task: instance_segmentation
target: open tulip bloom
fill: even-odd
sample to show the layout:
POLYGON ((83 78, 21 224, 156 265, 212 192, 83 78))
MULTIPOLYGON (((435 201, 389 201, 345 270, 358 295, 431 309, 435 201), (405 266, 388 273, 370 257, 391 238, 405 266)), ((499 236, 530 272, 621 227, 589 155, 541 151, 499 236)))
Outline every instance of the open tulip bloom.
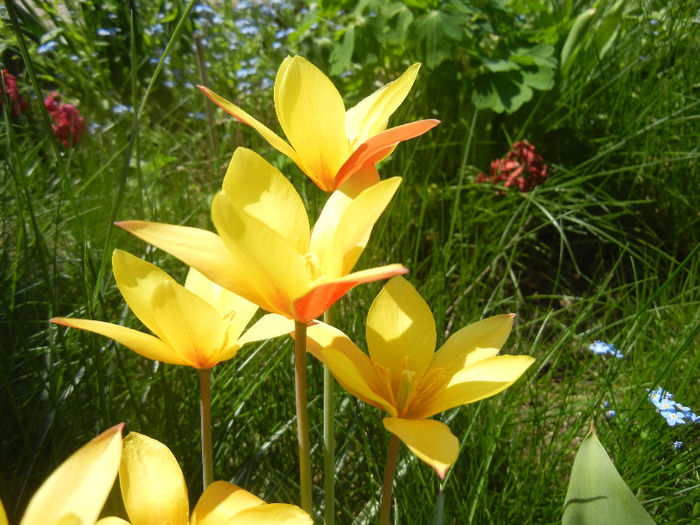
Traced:
POLYGON ((349 393, 389 414, 383 421, 385 428, 406 444, 412 452, 435 469, 441 479, 457 458, 459 443, 446 424, 428 418, 443 411, 495 395, 515 382, 535 360, 528 356, 497 355, 510 332, 514 315, 508 314, 491 317, 469 325, 454 334, 435 353, 436 329, 432 314, 427 304, 410 284, 401 277, 394 277, 382 289, 371 306, 367 317, 366 336, 369 355, 360 350, 346 335, 334 327, 321 323, 307 327, 308 349, 327 365, 337 380, 349 393))
POLYGON ((285 58, 277 72, 274 89, 274 102, 279 123, 289 142, 285 141, 270 129, 237 106, 203 86, 198 86, 210 99, 234 117, 257 130, 270 145, 291 159, 320 188, 329 194, 351 178, 358 178, 353 187, 365 187, 379 180, 375 164, 389 155, 399 142, 419 136, 437 125, 440 121, 432 119, 418 121, 387 129, 388 119, 402 103, 413 85, 420 65, 415 63, 400 77, 377 91, 346 111, 342 97, 330 80, 315 66, 300 56, 285 58))
POLYGON ((155 335, 151 335, 123 326, 95 320, 55 317, 51 322, 100 334, 112 338, 145 357, 166 363, 191 366, 197 369, 209 369, 219 362, 232 358, 244 344, 270 338, 289 333, 290 326, 287 320, 277 315, 264 316, 244 333, 244 329, 258 309, 256 305, 210 281, 196 270, 190 269, 185 286, 180 285, 165 272, 153 265, 124 251, 114 250, 112 260, 115 279, 124 298, 134 313, 155 335))
POLYGON ((329 197, 312 231, 302 199, 284 175, 253 151, 239 147, 233 155, 220 192, 214 197, 211 216, 219 235, 205 230, 182 226, 140 221, 127 221, 116 224, 145 241, 168 252, 222 286, 253 302, 269 312, 277 313, 300 322, 308 323, 319 316, 350 289, 358 284, 383 279, 408 272, 400 263, 355 272, 351 272, 365 247, 375 223, 390 201, 402 180, 398 177, 387 179, 365 189, 353 198, 338 190, 329 197))

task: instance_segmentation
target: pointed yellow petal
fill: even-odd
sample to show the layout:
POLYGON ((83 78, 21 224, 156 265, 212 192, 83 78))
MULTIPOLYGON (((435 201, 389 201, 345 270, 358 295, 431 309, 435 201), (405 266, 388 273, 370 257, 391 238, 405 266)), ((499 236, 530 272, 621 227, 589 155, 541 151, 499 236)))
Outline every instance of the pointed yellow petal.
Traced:
POLYGON ((450 336, 443 346, 436 352, 430 369, 442 368, 448 378, 458 371, 481 360, 497 355, 510 334, 515 314, 503 314, 484 319, 466 326, 450 336))
POLYGON ((437 391, 428 399, 418 405, 410 412, 413 417, 429 417, 433 415, 452 408, 474 402, 495 395, 511 385, 519 378, 534 361, 532 357, 521 355, 517 356, 503 355, 484 359, 456 373, 445 387, 437 391))
POLYGON ((255 301, 262 309, 294 318, 291 302, 293 298, 302 295, 309 289, 310 277, 304 257, 280 234, 256 218, 238 209, 233 199, 229 199, 226 193, 220 192, 215 196, 212 206, 212 218, 218 232, 235 260, 238 268, 250 288, 254 289, 261 302, 255 301))
POLYGON ((459 441, 451 432, 448 426, 438 421, 426 419, 383 418, 383 423, 386 429, 401 439, 408 447, 414 453, 422 460, 434 468, 439 477, 443 480, 447 471, 457 458, 459 450, 459 441))
POLYGON ((275 133, 246 112, 235 105, 204 86, 198 85, 197 87, 211 100, 227 112, 243 123, 252 127, 261 134, 264 139, 275 149, 292 159, 295 163, 299 164, 298 157, 292 147, 275 133))
POLYGON ((274 98, 278 119, 282 128, 300 160, 299 166, 324 192, 334 189, 333 180, 337 172, 351 152, 345 133, 345 110, 342 97, 329 79, 317 68, 302 57, 296 56, 285 59, 278 71, 275 83, 274 98))
POLYGON ((388 205, 401 182, 401 177, 394 177, 378 183, 364 190, 352 200, 342 192, 337 191, 332 194, 323 209, 314 227, 311 244, 311 251, 319 257, 323 274, 329 277, 339 277, 350 272, 364 249, 374 225, 388 205))
POLYGON ((338 188, 357 172, 367 167, 375 164, 389 155, 398 143, 422 135, 440 123, 438 120, 428 119, 401 125, 382 132, 369 138, 356 149, 347 159, 337 173, 334 183, 333 189, 338 188))
POLYGON ((187 525, 189 516, 189 505, 185 481, 177 460, 166 446, 158 441, 142 434, 131 432, 124 440, 122 459, 119 468, 119 476, 122 497, 131 522, 136 525, 148 524, 187 525))
POLYGON ((222 319, 229 321, 229 333, 231 337, 237 339, 258 310, 258 306, 244 298, 220 286, 207 278, 195 269, 191 267, 184 287, 197 295, 215 308, 222 319))
POLYGON ((176 283, 164 282, 153 292, 152 307, 161 332, 165 335, 165 339, 174 350, 188 365, 198 369, 209 369, 221 360, 220 352, 231 347, 238 351, 237 337, 228 337, 229 322, 219 318, 218 312, 210 305, 193 293, 176 283))
POLYGON ((199 499, 192 513, 191 525, 217 525, 227 523, 238 523, 232 518, 240 512, 251 507, 257 507, 266 503, 256 496, 233 484, 223 481, 216 481, 209 485, 199 499))
POLYGON ((294 301, 295 318, 303 322, 308 322, 317 318, 349 290, 358 284, 376 281, 407 273, 407 269, 402 264, 392 264, 384 266, 373 268, 351 273, 342 277, 325 281, 320 281, 311 286, 311 290, 294 301))
POLYGON ((57 468, 41 486, 32 498, 22 519, 21 525, 43 525, 60 521, 65 516, 77 523, 94 524, 98 517, 115 480, 122 451, 122 439, 121 435, 123 424, 119 424, 104 432, 79 449, 57 468))
POLYGON ((371 386, 379 383, 379 377, 368 356, 357 348, 351 351, 346 348, 339 350, 329 346, 323 350, 322 357, 324 362, 340 385, 349 393, 361 400, 385 411, 393 416, 397 415, 396 409, 390 401, 371 386))
POLYGON ((100 321, 83 319, 54 317, 50 322, 99 334, 113 339, 146 358, 170 364, 183 365, 190 365, 185 361, 167 344, 156 337, 142 332, 118 325, 100 321))
POLYGON ((231 525, 312 525, 313 521, 307 513, 298 507, 294 505, 278 503, 272 503, 252 508, 246 509, 237 514, 231 522, 231 525))
POLYGON ((300 253, 308 252, 310 228, 307 214, 302 200, 294 187, 284 175, 272 166, 258 154, 246 148, 237 148, 233 155, 224 180, 222 189, 240 211, 242 210, 264 223, 283 237, 300 253))
POLYGON ((173 255, 189 266, 194 267, 210 279, 223 287, 236 293, 257 304, 261 304, 262 300, 254 289, 250 287, 245 275, 224 244, 219 236, 209 231, 196 228, 159 223, 140 221, 123 221, 115 224, 139 238, 173 255))
POLYGON ((134 314, 155 334, 161 339, 165 339, 163 333, 159 331, 158 324, 153 312, 151 301, 155 288, 165 282, 176 283, 169 275, 154 265, 123 250, 115 249, 112 258, 114 277, 122 295, 134 314))
POLYGON ((348 110, 346 114, 346 134, 353 148, 360 144, 372 136, 386 129, 389 118, 403 102, 413 85, 421 65, 417 63, 411 66, 396 80, 387 84, 348 110))
POLYGON ((403 369, 415 371, 415 380, 419 380, 427 370, 432 360, 436 342, 436 332, 435 323, 429 307, 412 285, 402 277, 393 277, 383 288, 374 300, 368 313, 366 328, 366 338, 370 355, 373 361, 392 371, 392 380, 396 392, 403 369))
POLYGON ((240 338, 238 342, 242 346, 247 343, 252 342, 275 338, 293 332, 295 324, 293 320, 277 314, 267 314, 262 317, 245 332, 240 338))

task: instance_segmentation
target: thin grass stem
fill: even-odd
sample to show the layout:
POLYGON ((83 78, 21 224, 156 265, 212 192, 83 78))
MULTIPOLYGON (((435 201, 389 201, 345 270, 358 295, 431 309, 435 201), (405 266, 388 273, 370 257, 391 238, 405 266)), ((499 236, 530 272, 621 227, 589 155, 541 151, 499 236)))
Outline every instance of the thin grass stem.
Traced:
POLYGON ((393 434, 391 434, 388 450, 384 476, 379 523, 382 525, 390 525, 390 515, 392 488, 396 466, 397 465, 400 440, 393 434))
MULTIPOLYGON (((325 525, 333 525, 335 513, 334 508, 335 496, 334 492, 335 482, 335 449, 334 426, 335 411, 334 404, 334 378, 327 366, 324 363, 323 368, 323 408, 324 418, 323 422, 324 440, 324 521, 325 525)), ((329 325, 333 325, 333 315, 331 306, 324 314, 324 322, 329 325)))

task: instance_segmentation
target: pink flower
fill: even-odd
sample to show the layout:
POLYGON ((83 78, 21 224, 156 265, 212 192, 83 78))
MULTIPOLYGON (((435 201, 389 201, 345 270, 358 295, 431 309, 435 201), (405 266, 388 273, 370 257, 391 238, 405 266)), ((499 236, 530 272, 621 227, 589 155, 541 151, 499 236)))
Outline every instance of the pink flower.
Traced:
MULTIPOLYGON (((2 69, 2 74, 7 98, 9 101, 12 113, 12 116, 16 117, 27 109, 27 103, 20 94, 17 84, 15 76, 10 73, 6 69, 2 69)), ((2 97, 0 97, 0 107, 2 107, 2 97)))
POLYGON ((85 128, 85 122, 74 105, 66 103, 61 105, 60 101, 60 97, 57 92, 52 92, 44 101, 47 110, 54 122, 52 126, 56 138, 66 147, 78 142, 85 128))
POLYGON ((525 140, 513 144, 512 149, 505 158, 492 161, 489 175, 480 172, 475 182, 490 182, 495 184, 503 181, 505 187, 517 186, 520 191, 525 193, 531 190, 537 185, 545 181, 549 177, 547 167, 543 162, 541 156, 535 152, 535 147, 525 140))

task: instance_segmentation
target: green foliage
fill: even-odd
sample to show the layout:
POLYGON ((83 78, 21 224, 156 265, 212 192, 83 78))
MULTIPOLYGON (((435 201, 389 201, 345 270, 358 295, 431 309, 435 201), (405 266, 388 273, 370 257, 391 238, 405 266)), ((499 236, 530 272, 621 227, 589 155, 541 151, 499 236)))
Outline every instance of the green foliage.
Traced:
POLYGON ((655 525, 654 521, 640 504, 618 473, 593 430, 591 430, 582 443, 576 455, 566 496, 562 521, 563 525, 613 525, 622 524, 655 525))
MULTIPOLYGON (((381 167, 382 177, 404 176, 402 187, 374 232, 358 268, 399 261, 411 269, 408 277, 434 311, 441 339, 481 317, 512 310, 518 319, 504 351, 538 358, 529 375, 500 396, 443 415, 462 443, 459 459, 443 483, 403 448, 394 489, 403 522, 426 523, 442 512, 443 523, 557 523, 574 450, 593 419, 620 473, 658 524, 689 525, 699 520, 697 426, 669 427, 648 402, 646 389, 662 385, 696 410, 700 407, 697 387, 700 279, 698 109, 700 28, 696 3, 682 0, 628 2, 613 38, 595 40, 597 32, 582 32, 566 73, 549 74, 580 13, 596 8, 591 27, 600 28, 615 2, 432 2, 321 2, 315 11, 302 2, 274 7, 274 3, 222 3, 221 23, 192 12, 145 105, 132 151, 127 155, 134 110, 115 111, 119 104, 136 108, 185 6, 184 2, 138 2, 133 49, 129 21, 120 18, 118 2, 65 2, 67 12, 42 2, 20 16, 42 94, 56 90, 76 105, 91 127, 79 144, 54 156, 14 34, 2 7, 2 63, 14 72, 31 112, 15 119, 3 110, 0 128, 0 340, 3 350, 0 384, 1 496, 12 522, 16 522, 34 489, 57 464, 99 431, 120 421, 167 444, 181 462, 194 500, 200 483, 196 373, 153 363, 101 337, 47 325, 53 315, 88 317, 143 328, 124 305, 109 271, 99 274, 104 253, 118 247, 150 260, 182 281, 187 271, 177 261, 112 228, 110 217, 174 222, 211 229, 209 207, 235 146, 252 147, 289 175, 315 215, 325 198, 291 163, 272 151, 255 133, 220 111, 212 113, 214 126, 203 120, 206 102, 193 86, 200 82, 193 34, 201 32, 210 86, 277 131, 271 82, 284 55, 302 53, 324 70, 339 73, 335 81, 350 106, 419 59, 425 63, 412 92, 390 126, 416 118, 440 117, 442 124, 421 139, 401 145, 381 167), (477 174, 523 137, 534 143, 550 169, 551 179, 527 194, 473 183, 477 174), (520 72, 517 89, 529 86, 533 96, 513 113, 474 109, 474 81, 481 73, 491 78, 520 72), (434 45, 415 33, 419 18, 434 10, 454 15, 434 45), (595 338, 609 340, 628 355, 624 360, 607 360, 586 350, 595 338), (122 28, 112 38, 96 34, 106 19, 122 28), (619 414, 611 420, 604 417, 604 400, 619 414), (57 42, 54 50, 37 52, 46 42, 57 42), (672 441, 687 443, 673 451, 672 441)), ((297 501, 291 341, 282 339, 243 349, 236 359, 213 369, 215 477, 234 481, 269 501, 297 501)), ((337 388, 337 522, 373 521, 387 443, 379 411, 355 401, 337 388)), ((339 305, 336 317, 342 330, 362 342, 367 311, 381 283, 356 288, 339 305)), ((318 444, 321 434, 321 368, 313 359, 309 366, 311 437, 318 444)), ((314 471, 320 471, 321 455, 313 450, 314 471)))

